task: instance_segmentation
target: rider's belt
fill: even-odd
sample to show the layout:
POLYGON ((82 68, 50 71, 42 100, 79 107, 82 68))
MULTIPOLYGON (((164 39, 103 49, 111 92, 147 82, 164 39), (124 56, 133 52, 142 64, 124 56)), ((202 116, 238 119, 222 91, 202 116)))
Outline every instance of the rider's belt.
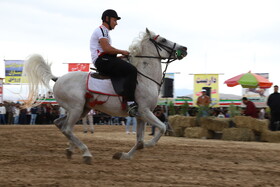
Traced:
POLYGON ((107 53, 103 52, 98 55, 100 57, 101 57, 107 53))

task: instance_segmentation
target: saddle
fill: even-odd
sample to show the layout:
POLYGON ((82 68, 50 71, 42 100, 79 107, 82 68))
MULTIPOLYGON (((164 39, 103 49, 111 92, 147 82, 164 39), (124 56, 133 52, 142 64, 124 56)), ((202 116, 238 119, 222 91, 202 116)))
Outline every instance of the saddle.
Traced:
POLYGON ((114 96, 112 95, 119 96, 125 96, 124 93, 124 88, 125 78, 123 77, 112 77, 105 75, 103 75, 97 72, 90 72, 88 78, 88 90, 92 92, 99 93, 101 93, 105 95, 109 95, 114 96), (106 91, 111 93, 104 93, 99 85, 97 91, 96 88, 90 89, 93 84, 97 82, 101 82, 106 88, 103 89, 108 90, 108 86, 109 88, 111 83, 113 89, 115 93, 108 91, 106 91), (89 80, 91 79, 96 79, 94 80, 89 80), (101 90, 99 90, 100 88, 101 90))

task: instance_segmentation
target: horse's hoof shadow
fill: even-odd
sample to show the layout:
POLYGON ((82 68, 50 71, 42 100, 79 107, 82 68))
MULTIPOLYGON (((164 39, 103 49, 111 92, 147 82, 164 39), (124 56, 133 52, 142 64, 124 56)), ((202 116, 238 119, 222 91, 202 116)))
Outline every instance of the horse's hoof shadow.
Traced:
POLYGON ((86 156, 84 156, 83 159, 84 163, 90 165, 92 164, 92 157, 86 156))
POLYGON ((66 149, 66 156, 68 160, 72 159, 73 152, 68 149, 66 149))
POLYGON ((122 157, 122 153, 120 152, 118 152, 114 154, 112 158, 118 160, 120 160, 122 157))

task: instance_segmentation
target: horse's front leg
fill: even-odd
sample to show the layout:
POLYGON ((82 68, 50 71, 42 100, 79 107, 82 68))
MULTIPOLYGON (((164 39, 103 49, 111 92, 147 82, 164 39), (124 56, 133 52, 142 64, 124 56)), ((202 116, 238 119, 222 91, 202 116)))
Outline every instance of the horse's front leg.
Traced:
POLYGON ((112 157, 115 159, 131 159, 134 154, 136 151, 137 150, 142 149, 145 147, 150 147, 155 146, 158 141, 163 134, 165 133, 166 129, 166 128, 165 124, 160 121, 150 110, 146 110, 145 112, 141 113, 141 119, 137 119, 137 138, 136 143, 128 153, 117 153, 112 157), (145 127, 146 122, 147 122, 156 126, 159 130, 154 137, 150 140, 144 143, 144 139, 145 127))
POLYGON ((151 111, 147 111, 145 114, 142 118, 150 124, 154 125, 160 130, 158 131, 157 131, 154 137, 150 140, 146 142, 145 141, 144 147, 152 147, 156 145, 156 144, 164 133, 166 132, 166 125, 159 120, 151 111))
POLYGON ((113 158, 115 159, 119 159, 128 160, 132 158, 134 154, 137 150, 145 148, 144 147, 144 142, 145 124, 146 124, 143 120, 139 119, 137 119, 137 133, 136 144, 132 147, 130 151, 126 153, 124 152, 119 152, 114 154, 113 158))

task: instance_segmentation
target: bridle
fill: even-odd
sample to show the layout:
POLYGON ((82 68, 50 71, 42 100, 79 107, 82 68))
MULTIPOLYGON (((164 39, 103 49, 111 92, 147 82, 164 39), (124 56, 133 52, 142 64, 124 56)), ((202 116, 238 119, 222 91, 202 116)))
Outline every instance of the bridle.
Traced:
POLYGON ((173 53, 177 54, 176 53, 176 50, 174 50, 176 46, 176 44, 175 42, 172 48, 156 41, 159 36, 158 34, 156 37, 148 39, 154 44, 154 45, 157 51, 158 55, 159 56, 135 56, 133 57, 142 58, 154 58, 162 60, 165 59, 163 60, 167 59, 166 63, 161 61, 161 63, 165 63, 166 65, 164 70, 162 74, 162 78, 160 83, 151 78, 137 70, 137 72, 141 75, 157 84, 159 86, 159 90, 162 85, 164 81, 165 75, 169 64, 177 59, 178 58, 171 58, 173 53), (164 50, 168 52, 169 56, 170 57, 163 57, 160 55, 160 51, 161 51, 164 50))

